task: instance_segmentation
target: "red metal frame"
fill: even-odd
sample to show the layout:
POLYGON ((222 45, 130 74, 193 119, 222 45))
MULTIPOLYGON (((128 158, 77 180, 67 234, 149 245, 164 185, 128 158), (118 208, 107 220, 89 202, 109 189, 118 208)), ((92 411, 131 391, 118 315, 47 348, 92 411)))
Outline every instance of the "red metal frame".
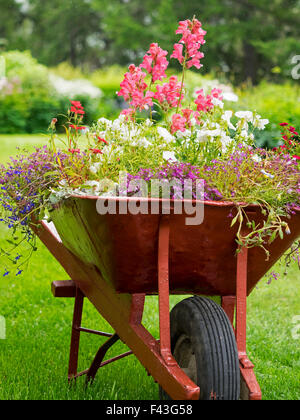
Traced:
POLYGON ((254 371, 254 366, 247 356, 246 344, 247 314, 247 277, 248 255, 248 248, 242 248, 237 257, 237 268, 236 291, 236 296, 224 296, 222 299, 222 306, 228 317, 235 331, 237 345, 241 375, 241 399, 246 400, 261 400, 262 398, 261 390, 256 378, 254 371), (234 325, 234 313, 235 315, 235 328, 234 325))
MULTIPOLYGON (((81 326, 84 300, 85 296, 77 286, 76 291, 73 318, 70 351, 68 378, 70 381, 86 374, 88 381, 93 381, 99 369, 104 366, 128 356, 132 354, 132 350, 107 360, 103 361, 107 352, 119 339, 117 334, 108 333, 85 328, 81 326), (79 354, 80 334, 83 332, 109 338, 99 349, 89 369, 78 373, 78 362, 79 354)), ((53 288, 55 291, 55 284, 53 288)))
MULTIPOLYGON (((70 355, 69 380, 86 374, 89 379, 93 380, 99 368, 130 354, 134 354, 158 383, 165 389, 172 399, 199 399, 200 390, 180 368, 171 354, 170 331, 169 298, 169 240, 170 230, 168 216, 162 216, 159 228, 158 259, 159 328, 160 332, 160 341, 154 339, 142 324, 142 320, 144 308, 145 294, 117 294, 112 285, 104 281, 98 269, 84 264, 58 241, 44 223, 34 227, 36 232, 42 241, 71 277, 76 285, 76 293, 70 355), (99 350, 90 368, 83 372, 77 373, 79 343, 81 332, 87 332, 110 338, 99 350), (116 332, 114 335, 91 330, 81 327, 81 321, 84 295, 90 300, 101 314, 110 324, 116 332), (120 338, 131 350, 126 353, 103 362, 104 357, 107 351, 120 338)), ((248 257, 248 251, 245 247, 238 255, 237 262, 236 296, 223 296, 222 305, 233 326, 234 320, 234 311, 236 307, 236 323, 235 328, 242 382, 242 395, 244 399, 261 400, 261 392, 253 371, 253 364, 249 361, 246 351, 247 271, 248 257)))
MULTIPOLYGON (((168 277, 165 270, 168 253, 165 249, 168 243, 165 236, 166 230, 164 221, 162 221, 161 240, 162 245, 158 257, 160 262, 161 272, 166 274, 160 276, 160 327, 162 335, 162 349, 159 343, 146 329, 141 323, 143 314, 145 295, 137 294, 133 295, 125 294, 117 294, 112 286, 103 280, 99 271, 94 267, 86 266, 74 255, 54 236, 45 223, 41 222, 38 226, 33 226, 40 239, 64 268, 79 289, 94 305, 99 312, 109 323, 123 342, 127 345, 144 366, 146 370, 168 393, 173 400, 199 400, 200 390, 180 368, 173 358, 165 361, 166 354, 165 350, 168 349, 168 343, 169 327, 165 329, 165 322, 169 322, 169 306, 164 309, 164 302, 169 302, 169 292, 166 281, 168 277)), ((79 327, 78 320, 80 316, 80 308, 76 307, 77 317, 75 315, 75 331, 72 339, 78 340, 79 327)), ((76 351, 72 363, 75 368, 77 359, 76 351)), ((86 375, 88 370, 76 375, 86 375)), ((102 366, 108 362, 102 362, 102 366)))

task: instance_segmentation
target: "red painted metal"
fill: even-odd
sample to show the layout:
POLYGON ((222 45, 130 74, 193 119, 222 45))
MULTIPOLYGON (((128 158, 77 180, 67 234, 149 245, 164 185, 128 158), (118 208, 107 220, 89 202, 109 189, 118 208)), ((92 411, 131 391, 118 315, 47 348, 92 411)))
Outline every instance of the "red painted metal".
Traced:
POLYGON ((222 299, 222 307, 229 319, 234 330, 234 318, 236 302, 236 296, 223 296, 222 299))
MULTIPOLYGON (((150 214, 113 214, 101 215, 96 212, 96 198, 79 198, 73 197, 54 212, 55 224, 66 247, 80 259, 84 264, 96 266, 100 271, 105 281, 111 284, 118 293, 131 293, 158 294, 158 281, 157 258, 160 215, 151 214, 151 200, 145 200, 150 214)), ((237 227, 231 227, 232 219, 228 217, 235 207, 231 203, 209 202, 205 203, 204 222, 198 226, 186 226, 186 214, 171 214, 169 218, 170 226, 170 292, 178 294, 193 294, 226 296, 235 295, 236 266, 236 239, 237 227)), ((282 240, 278 239, 268 248, 272 257, 266 262, 266 253, 260 248, 249 249, 247 292, 248 296, 257 283, 300 234, 300 212, 289 221, 291 233, 282 240)), ((262 222, 263 218, 259 208, 253 206, 251 218, 257 223, 262 222)))
POLYGON ((73 317, 72 332, 70 349, 69 370, 68 379, 70 381, 79 377, 86 375, 88 380, 93 381, 97 373, 100 368, 128 356, 132 354, 132 351, 127 352, 107 360, 103 362, 106 353, 115 342, 119 340, 119 337, 115 334, 99 331, 82 327, 81 325, 84 299, 84 295, 72 280, 66 281, 54 281, 51 286, 51 289, 54 297, 75 298, 73 317), (78 366, 79 347, 80 341, 80 333, 82 332, 87 333, 110 338, 106 343, 100 347, 94 360, 89 369, 79 373, 77 372, 78 366))
POLYGON ((96 355, 87 373, 87 380, 89 381, 93 381, 99 368, 100 368, 104 358, 108 350, 118 341, 119 341, 119 338, 117 334, 114 334, 101 346, 96 355))
POLYGON ((162 216, 160 223, 158 243, 158 283, 159 305, 159 318, 160 340, 160 353, 165 362, 168 366, 172 366, 176 365, 176 362, 172 355, 171 350, 170 327, 170 316, 169 293, 169 247, 170 235, 169 216, 162 216))
POLYGON ((78 331, 91 334, 100 336, 105 337, 112 337, 113 334, 111 333, 103 332, 86 328, 82 327, 78 328, 78 331))
MULTIPOLYGON (((173 366, 168 366, 165 362, 160 353, 160 347, 157 341, 144 327, 141 323, 144 295, 117 294, 112 285, 105 281, 96 267, 90 264, 85 264, 71 252, 54 236, 45 223, 41 222, 41 224, 32 226, 42 242, 47 246, 49 250, 65 269, 65 270, 88 299, 92 302, 99 312, 115 330, 120 338, 131 350, 144 366, 146 370, 168 393, 173 400, 195 400, 199 399, 200 392, 199 387, 195 385, 181 369, 177 364, 173 366)), ((87 374, 88 370, 74 376, 77 377, 82 376, 87 374)))
POLYGON ((75 283, 71 280, 66 280, 68 281, 54 281, 51 286, 51 290, 54 297, 61 298, 75 298, 76 296, 76 287, 75 283))
POLYGON ((237 269, 236 292, 236 324, 235 328, 237 345, 241 374, 241 378, 244 383, 242 387, 243 388, 248 391, 248 400, 261 400, 262 396, 261 391, 253 370, 254 366, 247 356, 246 342, 247 326, 247 274, 249 250, 244 247, 238 255, 237 260, 237 269))
POLYGON ((73 319, 72 330, 71 342, 70 351, 69 368, 68 377, 69 381, 73 379, 76 376, 78 367, 79 350, 80 338, 80 333, 79 329, 81 325, 82 316, 84 299, 84 295, 79 288, 76 288, 76 295, 75 299, 73 319))
MULTIPOLYGON (((73 197, 57 208, 52 214, 55 225, 62 242, 55 238, 44 223, 34 228, 40 238, 65 269, 77 286, 111 325, 120 339, 127 345, 152 376, 173 399, 198 399, 200 390, 177 365, 170 351, 169 294, 197 294, 222 296, 222 304, 233 325, 234 307, 233 296, 236 300, 236 335, 245 394, 251 399, 261 399, 261 394, 253 370, 253 366, 246 355, 246 298, 261 278, 300 235, 300 210, 289 222, 291 234, 282 241, 277 239, 269 248, 271 256, 267 262, 265 254, 260 248, 245 249, 236 257, 236 230, 231 227, 231 220, 228 216, 234 208, 233 203, 205 202, 205 217, 201 226, 187 226, 185 220, 188 215, 171 213, 168 217, 150 213, 151 205, 155 200, 162 210, 163 200, 133 199, 148 205, 149 214, 120 214, 118 206, 132 199, 114 199, 117 210, 116 214, 99 215, 96 210, 97 197, 73 197), (160 343, 141 325, 146 294, 159 294, 160 343)), ((264 220, 258 207, 251 206, 251 218, 257 223, 264 220)))

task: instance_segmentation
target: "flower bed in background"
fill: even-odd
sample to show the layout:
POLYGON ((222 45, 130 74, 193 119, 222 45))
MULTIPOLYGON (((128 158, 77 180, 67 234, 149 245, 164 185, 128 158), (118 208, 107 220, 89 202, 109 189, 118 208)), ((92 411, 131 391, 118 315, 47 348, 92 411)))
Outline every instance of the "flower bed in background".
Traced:
MULTIPOLYGON (((101 90, 85 79, 69 81, 61 77, 56 76, 50 72, 48 68, 42 65, 38 64, 36 60, 32 58, 29 52, 24 52, 12 51, 3 54, 3 58, 6 66, 6 74, 4 78, 0 79, 0 133, 8 134, 25 133, 45 133, 50 120, 54 117, 60 114, 61 110, 66 108, 70 98, 80 100, 85 104, 87 113, 87 121, 90 122, 98 115, 98 108, 101 96, 101 90)), ((64 122, 60 119, 60 123, 64 122)))

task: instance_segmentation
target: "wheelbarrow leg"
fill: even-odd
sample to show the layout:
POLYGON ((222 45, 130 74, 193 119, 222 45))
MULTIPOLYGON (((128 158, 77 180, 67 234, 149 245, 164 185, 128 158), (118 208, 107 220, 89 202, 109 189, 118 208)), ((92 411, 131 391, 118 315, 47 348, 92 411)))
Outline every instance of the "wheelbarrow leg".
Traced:
POLYGON ((222 307, 229 319, 234 330, 234 318, 236 302, 236 296, 223 296, 222 299, 222 307))
POLYGON ((72 328, 69 365, 68 378, 69 382, 77 376, 78 364, 79 351, 80 337, 80 330, 82 318, 83 307, 84 299, 84 295, 78 287, 76 289, 76 294, 74 308, 72 328))
POLYGON ((245 400, 261 400, 262 397, 260 387, 254 373, 254 366, 248 358, 246 350, 246 336, 247 314, 247 278, 248 256, 248 250, 245 246, 238 255, 237 260, 237 273, 236 296, 236 338, 239 358, 241 375, 241 399, 245 400))
POLYGON ((92 382, 93 382, 99 369, 100 369, 102 362, 108 350, 119 340, 119 336, 116 334, 114 334, 101 346, 96 355, 91 366, 90 367, 87 373, 87 383, 92 382))
POLYGON ((168 366, 172 366, 176 365, 176 362, 172 355, 171 350, 170 325, 169 294, 169 237, 170 233, 169 220, 168 216, 162 216, 159 229, 158 259, 158 280, 159 302, 159 307, 160 351, 162 357, 167 365, 168 366))

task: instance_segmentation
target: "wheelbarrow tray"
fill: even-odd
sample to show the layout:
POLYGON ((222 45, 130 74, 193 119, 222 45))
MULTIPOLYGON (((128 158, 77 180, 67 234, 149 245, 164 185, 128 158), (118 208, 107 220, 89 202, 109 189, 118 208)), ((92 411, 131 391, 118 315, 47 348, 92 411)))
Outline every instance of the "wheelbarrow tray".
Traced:
MULTIPOLYGON (((111 361, 101 362, 107 350, 116 339, 121 339, 172 399, 200 399, 200 389, 180 367, 172 355, 170 329, 169 294, 183 294, 221 295, 222 307, 234 330, 241 377, 241 399, 261 400, 261 392, 253 370, 254 366, 247 356, 246 348, 247 296, 263 276, 300 235, 300 212, 297 208, 292 218, 288 220, 291 233, 282 240, 278 239, 268 247, 271 256, 267 262, 265 252, 258 248, 248 249, 243 247, 237 255, 236 226, 231 227, 232 221, 230 215, 235 209, 234 203, 210 202, 202 203, 204 207, 204 220, 202 224, 191 226, 186 224, 187 213, 163 215, 164 200, 157 200, 159 204, 158 214, 151 214, 150 208, 155 199, 117 198, 109 199, 118 206, 115 214, 98 214, 97 201, 105 205, 104 198, 72 196, 53 208, 52 218, 59 235, 54 234, 46 222, 33 223, 32 228, 74 282, 76 289, 70 358, 69 380, 86 374, 88 378, 94 378, 96 370, 111 361), (114 330, 115 334, 99 350, 89 370, 77 374, 79 333, 87 330, 80 327, 83 296, 89 299, 98 311, 114 330), (158 294, 159 330, 159 340, 153 337, 143 324, 144 303, 146 294, 158 294), (124 200, 128 203, 133 201, 148 206, 148 214, 120 214, 119 209, 124 200)), ((264 222, 259 206, 248 206, 247 211, 251 220, 264 222)), ((110 361, 121 359, 121 354, 110 361)), ((230 328, 225 330, 230 336, 230 328)), ((225 361, 223 368, 227 373, 225 361)))
MULTIPOLYGON (((144 294, 158 294, 158 271, 157 267, 158 237, 161 214, 150 214, 151 199, 123 198, 109 199, 118 203, 131 200, 146 201, 149 208, 149 214, 117 214, 99 214, 96 208, 97 200, 107 200, 99 197, 79 197, 73 196, 57 206, 52 214, 52 218, 64 246, 81 260, 86 267, 97 267, 105 281, 112 285, 117 293, 144 294)), ((175 214, 171 211, 169 218, 170 234, 170 294, 197 294, 215 296, 234 295, 236 288, 237 264, 236 254, 237 246, 236 240, 237 226, 231 227, 232 221, 230 214, 236 210, 234 204, 226 202, 204 202, 204 223, 193 226, 186 224, 187 213, 175 214)), ((299 208, 288 222, 291 234, 285 235, 283 241, 279 238, 267 247, 271 257, 267 259, 263 249, 257 247, 249 250, 247 291, 248 295, 259 281, 288 249, 300 234, 300 213, 299 208)), ((249 217, 257 223, 264 220, 259 206, 249 206, 247 210, 249 217)), ((162 205, 164 200, 159 200, 162 205)))

